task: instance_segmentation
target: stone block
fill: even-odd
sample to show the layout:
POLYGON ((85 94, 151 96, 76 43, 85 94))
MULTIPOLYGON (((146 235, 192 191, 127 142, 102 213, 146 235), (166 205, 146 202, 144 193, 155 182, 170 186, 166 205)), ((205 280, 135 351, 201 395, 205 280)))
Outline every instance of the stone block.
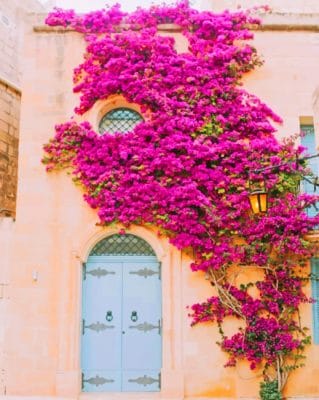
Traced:
POLYGON ((7 132, 8 134, 9 130, 9 124, 6 122, 0 119, 0 131, 7 132))
POLYGON ((8 153, 8 144, 4 142, 1 139, 0 142, 0 152, 6 154, 8 153))

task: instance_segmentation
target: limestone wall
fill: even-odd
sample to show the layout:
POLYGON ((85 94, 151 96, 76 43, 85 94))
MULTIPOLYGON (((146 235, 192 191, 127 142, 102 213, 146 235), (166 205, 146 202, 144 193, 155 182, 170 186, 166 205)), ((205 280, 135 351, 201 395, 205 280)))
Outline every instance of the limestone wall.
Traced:
POLYGON ((26 0, 22 1, 16 0, 0 0, 0 55, 1 59, 0 68, 0 218, 3 214, 15 216, 17 184, 18 153, 19 133, 19 126, 21 95, 20 85, 23 68, 22 55, 24 32, 27 19, 26 16, 30 11, 34 11, 38 12, 43 11, 43 7, 35 0, 26 0))
POLYGON ((271 7, 274 12, 289 13, 314 13, 319 12, 319 4, 317 0, 266 0, 268 1, 260 0, 224 0, 220 1, 212 0, 199 0, 198 3, 202 9, 208 10, 221 11, 227 8, 228 9, 234 10, 240 7, 244 8, 248 8, 256 6, 262 6, 266 5, 271 7))
POLYGON ((10 288, 9 283, 10 281, 9 274, 11 262, 14 228, 14 222, 12 218, 0 218, 0 232, 1 254, 0 283, 0 395, 5 394, 6 392, 6 378, 7 368, 5 367, 7 358, 7 354, 6 338, 12 328, 10 321, 7 317, 10 294, 10 288))

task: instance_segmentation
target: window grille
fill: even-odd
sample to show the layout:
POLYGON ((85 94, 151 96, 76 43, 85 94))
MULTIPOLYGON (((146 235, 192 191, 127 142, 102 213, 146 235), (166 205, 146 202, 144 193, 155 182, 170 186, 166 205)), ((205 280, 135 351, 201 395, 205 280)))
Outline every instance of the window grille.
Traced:
POLYGON ((134 235, 130 234, 114 234, 114 235, 107 237, 96 244, 92 250, 89 256, 121 256, 156 256, 155 252, 149 244, 144 240, 134 235))
POLYGON ((113 133, 117 132, 124 133, 128 132, 134 129, 137 124, 144 120, 143 119, 142 116, 137 112, 131 109, 125 108, 118 108, 112 110, 104 115, 104 116, 100 122, 99 127, 99 133, 102 134, 106 132, 109 133, 113 133))

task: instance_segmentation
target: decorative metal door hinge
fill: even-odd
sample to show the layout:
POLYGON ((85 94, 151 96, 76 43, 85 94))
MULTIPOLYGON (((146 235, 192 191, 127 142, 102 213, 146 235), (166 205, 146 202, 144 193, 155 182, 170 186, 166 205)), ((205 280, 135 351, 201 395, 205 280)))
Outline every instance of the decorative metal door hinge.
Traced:
POLYGON ((150 385, 151 385, 156 382, 158 382, 159 389, 161 385, 160 380, 161 382, 161 376, 159 373, 158 378, 159 379, 156 379, 150 376, 145 375, 134 379, 129 379, 128 381, 133 383, 137 383, 139 385, 143 385, 144 387, 150 385))
POLYGON ((85 325, 85 319, 83 319, 82 322, 82 335, 86 334, 85 333, 85 329, 89 329, 94 331, 98 333, 107 329, 112 329, 116 327, 113 325, 105 325, 104 323, 100 323, 98 320, 96 323, 92 323, 89 325, 85 325))
POLYGON ((88 379, 84 379, 84 374, 82 371, 82 391, 84 388, 84 384, 87 383, 97 386, 103 385, 106 383, 112 383, 115 381, 112 379, 110 379, 102 377, 96 374, 96 376, 88 379))
POLYGON ((99 268, 88 271, 87 270, 87 265, 84 261, 82 264, 83 276, 83 280, 86 280, 87 274, 89 274, 93 276, 94 277, 100 278, 107 275, 115 275, 115 273, 114 271, 110 271, 103 269, 101 267, 97 267, 99 268))
POLYGON ((89 274, 93 276, 94 277, 100 278, 105 276, 108 275, 115 275, 115 272, 113 271, 109 271, 100 267, 96 268, 98 269, 91 270, 86 272, 86 274, 89 274))
POLYGON ((147 322, 142 323, 134 326, 129 326, 130 329, 134 329, 145 332, 146 333, 155 329, 158 329, 158 334, 161 335, 162 328, 161 323, 161 319, 158 320, 158 325, 154 325, 147 322))
POLYGON ((142 268, 144 269, 140 269, 136 271, 130 271, 129 274, 136 275, 143 277, 146 279, 147 278, 157 274, 160 275, 160 271, 155 271, 146 267, 142 268))

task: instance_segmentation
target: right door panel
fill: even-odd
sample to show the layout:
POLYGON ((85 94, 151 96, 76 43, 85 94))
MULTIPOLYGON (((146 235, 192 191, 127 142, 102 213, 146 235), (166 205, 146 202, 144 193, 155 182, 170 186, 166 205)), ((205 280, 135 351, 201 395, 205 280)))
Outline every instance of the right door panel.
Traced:
POLYGON ((161 317, 161 290, 160 267, 159 263, 154 261, 144 262, 136 262, 135 261, 123 263, 123 314, 122 318, 123 324, 122 359, 122 375, 123 373, 122 385, 123 391, 160 391, 160 371, 162 362, 161 317))

